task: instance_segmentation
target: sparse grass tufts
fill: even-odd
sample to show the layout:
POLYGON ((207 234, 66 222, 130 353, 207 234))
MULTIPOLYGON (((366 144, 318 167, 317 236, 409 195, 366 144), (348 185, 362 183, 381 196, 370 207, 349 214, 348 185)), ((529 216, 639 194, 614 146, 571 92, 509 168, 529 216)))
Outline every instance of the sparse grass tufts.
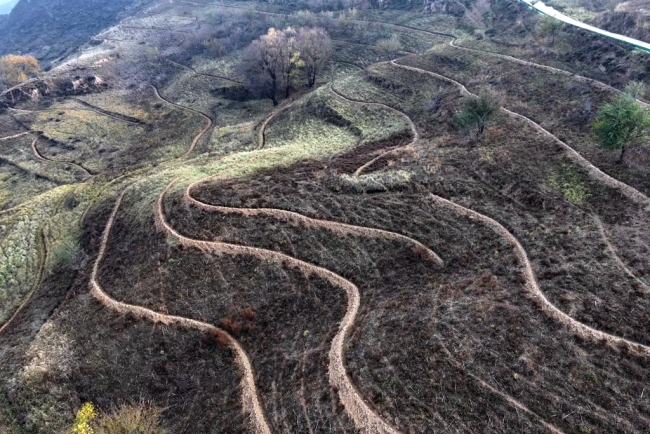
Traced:
POLYGON ((567 164, 563 164, 561 171, 553 173, 548 180, 548 184, 552 187, 560 190, 565 199, 574 204, 579 205, 584 205, 591 196, 588 188, 583 181, 581 176, 574 166, 567 164))
POLYGON ((358 176, 358 177, 346 174, 337 175, 330 177, 327 181, 329 189, 336 191, 351 193, 366 193, 387 191, 396 190, 404 188, 410 184, 412 176, 410 172, 400 170, 395 171, 389 171, 358 176))
POLYGON ((161 427, 160 418, 161 411, 157 407, 144 403, 132 405, 127 404, 120 407, 109 414, 101 414, 92 403, 85 403, 77 413, 73 427, 70 429, 70 433, 77 434, 166 434, 168 431, 161 427))
POLYGON ((166 434, 168 431, 161 426, 160 417, 161 410, 154 406, 144 403, 130 405, 123 405, 118 409, 109 414, 102 415, 95 420, 92 424, 93 434, 166 434))

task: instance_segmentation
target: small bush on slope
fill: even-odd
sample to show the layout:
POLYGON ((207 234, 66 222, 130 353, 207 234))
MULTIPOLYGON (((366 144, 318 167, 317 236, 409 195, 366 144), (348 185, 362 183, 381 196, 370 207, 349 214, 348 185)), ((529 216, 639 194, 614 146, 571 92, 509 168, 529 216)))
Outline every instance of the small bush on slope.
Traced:
POLYGON ((621 150, 619 162, 623 161, 624 153, 628 147, 636 145, 650 130, 650 113, 629 95, 619 95, 603 107, 598 113, 595 121, 592 127, 597 136, 599 145, 603 148, 611 150, 621 150))

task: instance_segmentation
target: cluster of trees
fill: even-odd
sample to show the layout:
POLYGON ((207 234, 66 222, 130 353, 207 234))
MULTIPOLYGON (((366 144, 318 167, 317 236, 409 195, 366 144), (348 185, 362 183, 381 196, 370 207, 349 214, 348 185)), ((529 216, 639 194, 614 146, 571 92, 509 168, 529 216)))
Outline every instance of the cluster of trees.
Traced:
POLYGON ((1 80, 0 86, 4 85, 9 86, 14 86, 36 75, 41 70, 38 62, 34 57, 9 54, 0 58, 0 82, 1 80))
MULTIPOLYGON (((640 82, 630 82, 623 93, 619 94, 601 108, 598 112, 592 127, 600 147, 610 150, 620 150, 619 162, 622 162, 626 150, 633 146, 639 145, 650 140, 650 110, 637 101, 648 93, 645 85, 640 82)), ((458 114, 456 121, 459 126, 464 129, 475 129, 477 140, 481 137, 486 127, 493 121, 501 106, 498 97, 487 92, 476 97, 465 98, 463 111, 458 114)))
POLYGON ((315 83, 317 78, 327 64, 332 47, 331 40, 327 32, 321 28, 313 28, 301 27, 297 29, 290 27, 283 30, 270 28, 267 33, 251 43, 244 52, 241 68, 246 78, 247 87, 258 94, 271 98, 274 105, 278 104, 277 96, 279 92, 284 92, 284 96, 288 97, 295 81, 301 78, 305 79, 308 86, 312 87, 315 83))

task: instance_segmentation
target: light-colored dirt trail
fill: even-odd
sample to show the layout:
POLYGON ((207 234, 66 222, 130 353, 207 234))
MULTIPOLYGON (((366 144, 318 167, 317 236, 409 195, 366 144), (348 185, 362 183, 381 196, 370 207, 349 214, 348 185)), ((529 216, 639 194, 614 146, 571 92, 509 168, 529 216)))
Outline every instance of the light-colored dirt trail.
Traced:
POLYGON ((168 62, 176 66, 193 73, 194 74, 199 76, 203 76, 215 78, 224 80, 229 81, 233 83, 239 84, 243 84, 243 82, 232 79, 224 76, 208 73, 203 73, 199 72, 193 68, 179 63, 174 61, 170 59, 164 59, 168 62))
POLYGON ((116 120, 130 124, 137 125, 146 125, 146 123, 139 119, 129 116, 107 110, 84 101, 77 98, 72 98, 72 100, 80 104, 85 108, 90 111, 109 117, 116 120))
POLYGON ((625 273, 629 277, 633 279, 646 294, 650 294, 650 288, 627 267, 618 254, 617 249, 610 243, 607 231, 604 226, 600 218, 596 215, 592 215, 592 217, 597 226, 602 239, 610 253, 613 258, 617 264, 625 273))
MULTIPOLYGON (((511 116, 524 121, 540 133, 552 139, 563 148, 570 159, 589 173, 591 177, 617 190, 630 199, 638 204, 650 209, 650 199, 645 195, 634 188, 608 175, 595 166, 571 147, 567 144, 532 120, 522 115, 502 107, 501 111, 511 116)), ((464 96, 477 96, 469 91, 464 85, 453 79, 434 72, 414 67, 405 65, 392 61, 391 64, 397 67, 423 74, 426 74, 451 83, 457 87, 464 96)))
MULTIPOLYGON (((356 235, 361 235, 379 237, 412 243, 422 255, 423 259, 435 262, 442 266, 443 262, 438 255, 417 241, 399 234, 368 228, 309 218, 303 215, 285 210, 262 208, 238 208, 224 207, 206 204, 194 198, 191 193, 193 189, 197 188, 208 179, 214 180, 217 176, 212 176, 199 180, 189 185, 184 191, 184 201, 204 209, 224 213, 239 213, 246 216, 269 215, 284 220, 311 227, 323 227, 338 233, 352 233, 356 235)), ((451 362, 475 379, 480 385, 492 393, 499 396, 515 408, 535 417, 551 432, 555 434, 563 434, 561 430, 546 422, 539 416, 513 397, 495 388, 484 380, 468 371, 443 345, 451 362)), ((245 162, 260 157, 256 156, 245 162)))
POLYGON ((264 148, 265 144, 265 131, 269 123, 276 117, 281 113, 291 108, 301 100, 299 99, 295 99, 291 98, 293 99, 286 100, 269 115, 258 128, 257 138, 258 146, 258 150, 264 148))
POLYGON ((212 334, 227 342, 235 354, 235 361, 242 372, 242 403, 244 411, 250 414, 255 433, 266 434, 271 433, 259 402, 255 384, 253 370, 247 355, 239 343, 228 333, 210 324, 187 318, 164 314, 139 306, 127 304, 113 299, 102 289, 98 281, 99 269, 102 260, 105 255, 110 234, 113 225, 119 208, 128 189, 127 187, 119 196, 104 230, 101 240, 99 252, 93 267, 90 282, 91 293, 103 306, 120 313, 129 313, 146 320, 167 325, 173 325, 188 329, 195 329, 212 334))
MULTIPOLYGON (((555 67, 536 63, 531 61, 527 61, 513 56, 460 46, 455 44, 457 38, 453 38, 448 44, 457 49, 475 53, 485 54, 523 65, 545 70, 552 73, 570 77, 576 80, 593 85, 601 89, 613 92, 618 94, 623 92, 621 90, 617 89, 612 86, 597 80, 576 74, 572 72, 555 67)), ((650 107, 650 104, 647 103, 641 100, 636 100, 645 107, 650 107)))
POLYGON ((188 155, 193 152, 197 144, 206 133, 212 128, 214 123, 211 118, 207 115, 199 111, 173 102, 163 97, 160 93, 158 89, 155 85, 150 85, 154 91, 155 95, 161 100, 169 104, 179 108, 185 110, 192 112, 201 116, 206 122, 205 126, 194 138, 190 146, 186 152, 182 154, 183 157, 188 155))
POLYGON ((526 281, 525 287, 529 295, 547 315, 566 327, 574 334, 586 340, 597 343, 604 342, 615 348, 621 349, 625 347, 629 352, 639 356, 650 357, 650 347, 616 336, 595 329, 576 320, 560 310, 548 300, 542 291, 537 281, 531 264, 525 250, 516 238, 504 227, 494 219, 435 195, 431 194, 430 197, 437 205, 448 208, 460 215, 480 222, 494 231, 507 241, 512 246, 517 257, 523 267, 522 274, 526 281))
POLYGON ((79 170, 83 172, 89 178, 93 176, 87 169, 79 164, 69 161, 61 161, 48 158, 42 155, 36 146, 39 139, 38 137, 32 141, 31 145, 32 153, 36 159, 45 163, 50 163, 54 164, 67 165, 74 167, 79 170))
POLYGON ((311 218, 299 213, 290 211, 273 208, 237 208, 213 205, 205 203, 192 196, 192 190, 204 181, 201 180, 189 185, 185 190, 184 197, 185 202, 205 210, 228 214, 239 214, 245 216, 257 216, 261 215, 268 216, 281 220, 308 227, 323 228, 335 233, 343 235, 353 235, 392 240, 404 243, 411 246, 422 258, 442 266, 444 265, 442 259, 431 249, 417 240, 401 234, 385 230, 367 227, 353 225, 326 220, 311 218))
POLYGON ((28 131, 20 133, 5 137, 0 138, 0 141, 3 141, 21 137, 30 133, 31 132, 28 131))
POLYGON ((409 116, 402 112, 385 104, 368 102, 351 98, 344 95, 335 89, 333 85, 330 85, 329 89, 333 94, 342 99, 351 103, 386 109, 395 113, 406 119, 412 134, 412 139, 408 144, 392 149, 381 154, 357 168, 353 174, 353 176, 357 177, 363 173, 366 169, 374 164, 378 161, 390 155, 393 155, 404 152, 411 148, 419 141, 420 137, 419 133, 414 123, 409 116))
POLYGON ((562 430, 547 422, 537 414, 513 397, 497 389, 485 381, 468 370, 449 350, 441 341, 442 349, 449 360, 455 367, 465 373, 484 388, 488 390, 493 394, 498 396, 507 402, 511 406, 534 418, 538 421, 550 432, 554 434, 565 434, 562 430))
MULTIPOLYGON (((415 246, 419 252, 425 253, 423 259, 435 262, 442 266, 443 262, 440 257, 427 247, 414 239, 399 234, 378 229, 350 225, 329 221, 309 218, 301 214, 284 210, 267 208, 237 208, 209 205, 194 198, 191 193, 194 188, 198 187, 204 180, 200 180, 186 187, 184 198, 186 202, 206 210, 229 214, 234 213, 248 216, 265 215, 307 226, 324 228, 337 233, 374 237, 406 242, 415 246)), ((495 388, 484 380, 471 373, 443 346, 449 358, 453 364, 464 371, 483 387, 503 399, 515 408, 532 416, 553 434, 564 434, 561 430, 546 422, 539 416, 513 397, 495 388)))
POLYGON ((40 110, 28 110, 8 108, 17 115, 21 115, 35 113, 57 112, 64 111, 66 112, 71 111, 80 111, 87 112, 91 111, 104 116, 112 118, 119 121, 131 124, 146 125, 146 123, 138 119, 117 113, 102 109, 86 102, 72 97, 71 101, 74 101, 84 106, 83 108, 71 108, 67 107, 63 108, 51 108, 40 110))
POLYGON ((156 31, 173 33, 187 35, 187 34, 191 34, 191 32, 187 31, 168 29, 169 28, 153 27, 130 26, 125 25, 121 25, 117 27, 120 29, 142 30, 145 31, 156 31))
POLYGON ((354 386, 345 369, 344 360, 345 341, 350 333, 358 312, 360 303, 360 293, 356 285, 331 271, 278 252, 259 248, 221 242, 197 240, 183 236, 170 226, 165 217, 163 206, 164 196, 175 182, 171 182, 160 195, 156 207, 156 221, 160 228, 169 236, 175 239, 182 245, 217 254, 240 255, 248 255, 280 264, 297 268, 307 276, 314 275, 319 276, 333 285, 344 289, 347 296, 347 311, 333 340, 329 355, 329 377, 331 385, 338 390, 339 397, 346 410, 353 420, 358 429, 367 434, 399 434, 397 430, 386 423, 369 407, 354 386))

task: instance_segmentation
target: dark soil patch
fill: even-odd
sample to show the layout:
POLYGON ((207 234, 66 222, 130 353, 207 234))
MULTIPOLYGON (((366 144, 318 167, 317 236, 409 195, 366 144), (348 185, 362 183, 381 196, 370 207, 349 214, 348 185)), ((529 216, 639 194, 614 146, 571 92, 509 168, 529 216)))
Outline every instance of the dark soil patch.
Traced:
MULTIPOLYGON (((365 143, 335 157, 328 166, 328 168, 337 172, 351 174, 368 161, 380 154, 394 148, 402 147, 410 143, 413 137, 410 131, 403 131, 392 135, 387 139, 373 142, 365 143)), ((380 160, 367 169, 369 171, 378 170, 386 164, 386 160, 380 160)))

